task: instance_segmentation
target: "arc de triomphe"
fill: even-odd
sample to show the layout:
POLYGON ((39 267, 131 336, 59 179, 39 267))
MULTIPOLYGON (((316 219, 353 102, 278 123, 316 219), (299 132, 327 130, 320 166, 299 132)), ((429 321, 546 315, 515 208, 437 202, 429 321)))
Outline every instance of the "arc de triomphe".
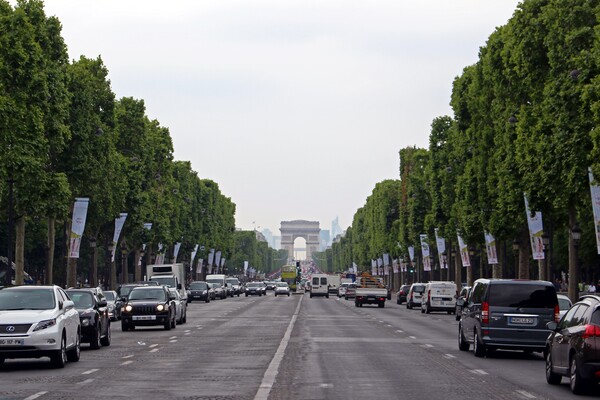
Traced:
POLYGON ((296 238, 301 237, 306 240, 306 259, 312 259, 312 253, 318 251, 320 242, 319 244, 320 229, 318 221, 295 220, 293 221, 282 221, 280 229, 281 235, 281 248, 287 250, 289 259, 294 259, 294 242, 296 238))

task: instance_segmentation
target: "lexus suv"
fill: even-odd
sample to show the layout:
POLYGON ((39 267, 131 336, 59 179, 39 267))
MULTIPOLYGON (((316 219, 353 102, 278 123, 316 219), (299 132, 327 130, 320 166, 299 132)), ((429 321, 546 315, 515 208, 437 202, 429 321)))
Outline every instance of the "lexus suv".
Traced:
POLYGON ((98 290, 90 289, 69 289, 65 291, 73 301, 80 317, 81 329, 82 336, 81 341, 85 343, 90 343, 90 348, 94 349, 98 349, 102 346, 109 346, 111 342, 111 328, 107 302, 105 297, 98 297, 98 290))
POLYGON ((140 286, 134 288, 130 291, 121 313, 121 326, 123 331, 133 330, 137 326, 145 326, 162 325, 166 331, 176 327, 176 312, 174 300, 175 296, 171 294, 166 286, 140 286))
POLYGON ((75 308, 73 302, 62 288, 54 285, 50 286, 20 286, 0 288, 0 365, 5 359, 24 358, 34 358, 49 357, 52 365, 57 368, 63 368, 67 361, 79 362, 80 354, 80 340, 81 334, 79 314, 75 308))

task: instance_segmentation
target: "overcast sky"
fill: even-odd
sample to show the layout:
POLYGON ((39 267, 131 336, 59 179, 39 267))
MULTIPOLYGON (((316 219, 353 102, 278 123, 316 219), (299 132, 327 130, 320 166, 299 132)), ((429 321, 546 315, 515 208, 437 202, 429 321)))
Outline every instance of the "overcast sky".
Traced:
POLYGON ((189 160, 201 178, 213 179, 237 206, 236 224, 241 229, 268 228, 278 235, 281 220, 301 219, 321 221, 321 229, 329 229, 336 215, 343 229, 351 225, 353 216, 379 181, 399 178, 399 149, 408 146, 427 147, 431 121, 438 116, 451 114, 449 103, 453 79, 478 59, 478 51, 496 27, 506 24, 519 2, 515 0, 364 0, 360 1, 252 0, 171 1, 137 0, 46 0, 46 13, 60 18, 71 59, 101 56, 109 70, 109 77, 117 98, 128 96, 145 100, 148 115, 170 129, 177 160, 189 160))

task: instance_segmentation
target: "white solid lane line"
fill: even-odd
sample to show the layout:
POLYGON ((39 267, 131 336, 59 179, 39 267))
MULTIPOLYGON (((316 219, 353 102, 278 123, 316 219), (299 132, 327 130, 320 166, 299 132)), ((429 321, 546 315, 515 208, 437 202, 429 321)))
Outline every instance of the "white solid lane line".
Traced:
POLYGON ((45 391, 42 391, 37 393, 36 393, 24 399, 25 400, 34 400, 42 396, 47 393, 49 392, 45 391))
POLYGON ((289 341, 292 332, 299 313, 300 307, 304 297, 301 297, 282 340, 263 377, 263 379, 255 396, 254 400, 267 400, 278 373, 279 368, 289 341))

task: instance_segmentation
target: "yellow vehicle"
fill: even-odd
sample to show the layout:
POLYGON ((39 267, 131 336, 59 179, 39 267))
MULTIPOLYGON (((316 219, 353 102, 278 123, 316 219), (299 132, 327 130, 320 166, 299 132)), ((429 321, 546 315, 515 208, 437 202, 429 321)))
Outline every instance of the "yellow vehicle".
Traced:
POLYGON ((288 283, 291 292, 295 292, 297 288, 297 267, 294 265, 286 265, 281 268, 281 281, 288 283))

